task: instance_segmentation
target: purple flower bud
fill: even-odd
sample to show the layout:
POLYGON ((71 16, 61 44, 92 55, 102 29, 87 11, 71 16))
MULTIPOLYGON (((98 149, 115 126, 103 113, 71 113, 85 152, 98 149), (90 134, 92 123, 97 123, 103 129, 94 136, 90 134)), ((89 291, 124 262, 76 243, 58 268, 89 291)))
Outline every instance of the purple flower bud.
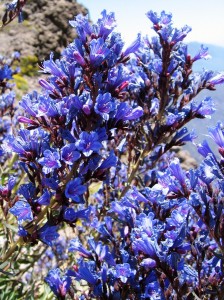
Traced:
POLYGON ((73 55, 78 64, 83 67, 86 65, 86 61, 85 60, 78 51, 74 51, 73 54, 73 55))
POLYGON ((143 259, 140 265, 147 269, 148 270, 153 268, 156 267, 157 264, 156 261, 150 258, 145 258, 147 259, 143 259))
POLYGON ((18 122, 22 123, 27 124, 38 126, 40 125, 36 122, 35 121, 23 116, 19 116, 18 118, 18 122))
POLYGON ((55 87, 47 81, 43 79, 41 79, 40 78, 39 83, 44 89, 51 91, 49 92, 54 92, 55 91, 55 87))
POLYGON ((87 115, 90 115, 91 114, 92 106, 92 101, 87 101, 82 107, 83 112, 87 115))

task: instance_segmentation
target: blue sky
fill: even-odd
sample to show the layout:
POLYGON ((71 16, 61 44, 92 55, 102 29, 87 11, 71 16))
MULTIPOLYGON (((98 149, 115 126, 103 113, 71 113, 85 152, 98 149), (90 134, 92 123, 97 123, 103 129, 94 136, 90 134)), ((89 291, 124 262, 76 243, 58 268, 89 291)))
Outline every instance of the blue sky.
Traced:
POLYGON ((118 26, 117 27, 117 31, 121 32, 123 38, 127 43, 131 43, 136 37, 138 32, 142 32, 142 34, 152 36, 151 23, 145 15, 147 11, 151 10, 158 12, 164 10, 173 14, 173 22, 176 27, 181 28, 186 24, 192 27, 192 30, 185 41, 197 41, 203 43, 219 45, 224 47, 224 0, 106 0, 78 0, 78 2, 83 4, 87 8, 89 9, 91 20, 96 21, 100 16, 101 11, 105 9, 109 12, 113 11, 115 14, 118 26))

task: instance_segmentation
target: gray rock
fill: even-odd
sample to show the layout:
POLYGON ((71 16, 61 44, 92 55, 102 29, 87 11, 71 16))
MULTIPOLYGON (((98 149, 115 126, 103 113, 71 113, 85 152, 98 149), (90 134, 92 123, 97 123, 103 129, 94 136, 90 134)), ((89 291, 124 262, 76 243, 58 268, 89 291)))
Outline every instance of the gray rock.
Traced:
POLYGON ((73 20, 75 16, 81 13, 85 15, 88 13, 87 9, 74 0, 38 0, 34 1, 30 0, 24 8, 24 15, 25 21, 19 25, 16 19, 11 23, 2 29, 0 36, 1 54, 6 54, 16 51, 20 51, 22 56, 34 55, 38 57, 39 61, 43 61, 44 59, 48 59, 51 51, 55 52, 55 57, 59 57, 62 50, 64 48, 76 37, 75 29, 69 25, 69 20, 73 20))

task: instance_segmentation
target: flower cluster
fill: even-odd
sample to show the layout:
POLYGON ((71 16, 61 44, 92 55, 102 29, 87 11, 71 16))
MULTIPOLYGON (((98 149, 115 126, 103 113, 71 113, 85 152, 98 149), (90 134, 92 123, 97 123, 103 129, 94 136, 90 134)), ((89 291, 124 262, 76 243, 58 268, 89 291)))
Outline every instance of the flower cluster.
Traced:
POLYGON ((183 40, 191 29, 187 25, 179 30, 173 27, 171 14, 163 12, 159 15, 151 11, 147 13, 157 35, 151 41, 138 35, 135 41, 125 49, 120 35, 114 31, 116 24, 114 14, 104 11, 96 24, 90 24, 87 16, 79 15, 70 23, 77 31, 77 38, 64 50, 60 59, 54 60, 52 53, 49 60, 43 62, 42 72, 49 75, 47 79, 40 79, 42 93, 33 92, 23 97, 19 104, 25 113, 18 118, 22 128, 14 135, 7 135, 2 147, 5 152, 17 154, 20 165, 26 177, 26 182, 18 185, 16 195, 11 196, 14 180, 10 179, 7 194, 10 213, 17 218, 19 241, 9 248, 3 260, 7 260, 18 244, 36 244, 39 240, 48 246, 54 247, 64 224, 77 231, 67 247, 69 252, 67 266, 61 270, 57 267, 49 272, 45 280, 58 299, 139 299, 192 299, 196 297, 202 299, 208 294, 221 300, 223 288, 223 257, 224 253, 223 228, 223 196, 224 190, 223 179, 224 136, 222 123, 208 130, 210 135, 219 147, 220 161, 205 142, 197 148, 206 160, 195 170, 183 171, 172 149, 194 139, 196 133, 188 131, 185 125, 194 118, 208 118, 215 110, 213 101, 209 96, 197 103, 193 98, 204 89, 213 90, 215 85, 223 82, 223 74, 214 75, 210 70, 195 75, 192 70, 193 62, 208 57, 208 50, 203 46, 192 59, 183 40), (86 283, 87 288, 77 288, 77 282, 86 283))
MULTIPOLYGON (((14 152, 18 154, 21 164, 31 183, 21 185, 18 191, 19 198, 15 205, 9 211, 16 216, 20 225, 33 220, 44 211, 44 207, 57 205, 57 220, 49 218, 48 222, 44 225, 45 229, 53 223, 58 224, 63 221, 68 208, 75 208, 76 203, 84 203, 88 197, 88 187, 92 180, 108 178, 108 169, 115 166, 117 161, 114 152, 109 149, 113 147, 112 142, 117 130, 123 131, 131 121, 133 125, 143 114, 143 109, 132 100, 126 99, 127 81, 131 72, 125 69, 124 62, 129 59, 129 55, 139 46, 139 42, 123 51, 123 44, 118 34, 111 34, 115 25, 114 15, 104 12, 97 25, 92 27, 88 23, 87 17, 79 16, 71 24, 76 26, 80 36, 73 43, 68 46, 60 60, 54 61, 51 54, 50 60, 43 62, 43 73, 51 73, 47 80, 41 79, 40 84, 43 88, 43 93, 39 95, 35 92, 24 96, 20 104, 26 113, 18 118, 19 122, 27 125, 25 129, 21 129, 16 136, 8 136, 4 142, 3 149, 7 152, 14 152)), ((49 244, 54 235, 53 226, 45 232, 50 235, 49 242, 41 237, 38 229, 26 231, 26 238, 32 241, 39 239, 49 244)))

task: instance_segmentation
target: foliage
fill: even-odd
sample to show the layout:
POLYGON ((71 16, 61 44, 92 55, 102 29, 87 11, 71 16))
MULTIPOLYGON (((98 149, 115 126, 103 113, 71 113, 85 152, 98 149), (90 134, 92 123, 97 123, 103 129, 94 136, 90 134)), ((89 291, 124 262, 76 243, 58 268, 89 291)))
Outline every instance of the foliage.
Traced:
POLYGON ((21 58, 20 66, 21 70, 21 74, 24 75, 31 76, 29 77, 35 76, 37 75, 39 70, 38 63, 38 59, 34 54, 33 56, 29 55, 21 58))
POLYGON ((19 74, 15 74, 13 77, 14 80, 17 88, 20 90, 24 91, 22 92, 27 92, 28 90, 28 83, 26 79, 19 74))
MULTIPOLYGON (((193 119, 209 117, 215 110, 213 101, 209 96, 199 102, 194 99, 203 89, 214 90, 216 85, 224 82, 224 75, 205 70, 201 74, 193 73, 192 68, 195 61, 208 57, 208 49, 203 47, 192 58, 188 53, 187 45, 182 42, 191 29, 187 25, 180 29, 173 28, 172 15, 162 11, 160 15, 150 11, 146 14, 153 24, 156 36, 151 39, 139 36, 126 50, 120 35, 114 31, 116 24, 114 14, 104 11, 96 24, 90 24, 87 17, 80 15, 69 23, 77 29, 78 37, 64 51, 59 60, 54 60, 52 53, 49 60, 43 62, 42 72, 48 74, 48 78, 38 81, 43 89, 41 94, 35 92, 25 95, 19 104, 23 111, 14 120, 12 102, 6 100, 2 106, 2 117, 11 117, 10 127, 3 124, 2 136, 0 204, 2 212, 0 229, 4 245, 1 255, 1 270, 3 274, 0 286, 5 292, 14 291, 4 296, 28 299, 47 299, 48 291, 40 283, 43 277, 57 299, 222 299, 224 287, 223 267, 224 255, 224 216, 223 212, 224 174, 223 170, 224 144, 223 124, 219 122, 216 127, 209 129, 209 135, 217 145, 221 157, 216 157, 205 140, 197 149, 205 159, 196 170, 184 171, 172 149, 194 140, 195 132, 188 132, 185 125, 193 119), (17 218, 18 230, 13 224, 17 218)), ((11 67, 6 64, 0 70, 2 100, 12 74, 11 67)))

